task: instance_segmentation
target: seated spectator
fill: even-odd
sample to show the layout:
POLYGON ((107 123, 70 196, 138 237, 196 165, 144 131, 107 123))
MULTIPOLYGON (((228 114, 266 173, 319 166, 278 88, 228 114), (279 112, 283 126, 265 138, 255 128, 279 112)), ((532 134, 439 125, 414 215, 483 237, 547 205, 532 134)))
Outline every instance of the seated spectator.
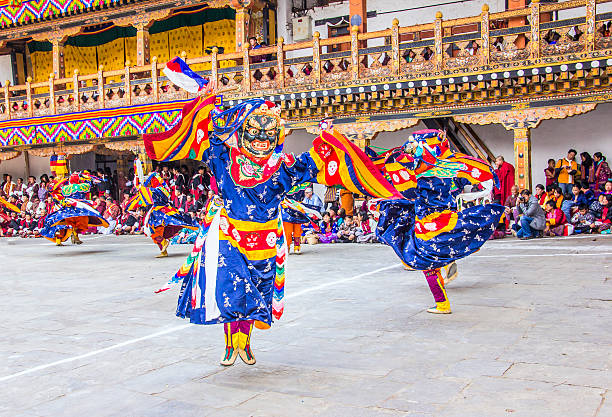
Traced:
POLYGON ((356 237, 356 233, 357 227, 354 221, 353 216, 349 216, 347 215, 344 220, 342 224, 339 226, 338 231, 337 237, 339 242, 348 243, 355 242, 356 237))
POLYGON ((29 199, 27 195, 25 195, 21 197, 20 202, 21 203, 20 206, 21 211, 24 212, 28 211, 28 209, 29 199))
POLYGON ((521 193, 518 199, 518 210, 520 217, 519 223, 512 226, 518 238, 522 240, 533 238, 546 228, 546 216, 544 211, 539 204, 537 199, 533 196, 529 190, 525 189, 521 193))
POLYGON ((117 225, 122 213, 121 209, 117 203, 109 196, 106 200, 106 208, 103 216, 109 224, 109 226, 105 228, 101 227, 98 228, 98 232, 104 234, 109 234, 113 233, 117 225))
POLYGON ((611 230, 612 220, 612 196, 608 195, 600 194, 599 202, 602 208, 600 216, 595 218, 595 221, 591 225, 591 233, 604 233, 609 234, 611 230))
POLYGON ((544 185, 540 184, 536 184, 535 191, 534 195, 542 207, 544 206, 548 197, 544 185))
POLYGON ((15 212, 11 212, 10 215, 10 220, 7 222, 6 227, 5 236, 11 237, 12 236, 17 236, 19 232, 20 226, 20 221, 21 221, 15 212))
POLYGON ((26 213, 23 220, 21 222, 19 228, 19 234, 22 238, 29 237, 34 237, 34 230, 37 226, 37 222, 32 219, 31 213, 26 213))
POLYGON ((320 243, 335 243, 337 239, 337 230, 338 232, 337 224, 333 219, 332 221, 329 212, 323 213, 323 218, 320 223, 320 231, 318 234, 318 238, 320 243))
POLYGON ((117 234, 135 234, 140 231, 140 224, 139 220, 145 217, 147 211, 145 207, 141 207, 134 213, 129 213, 125 221, 120 230, 117 231, 117 234))
POLYGON ((517 200, 519 195, 519 188, 516 184, 511 187, 510 193, 506 199, 504 203, 506 210, 507 220, 517 222, 518 220, 517 200))
POLYGON ((593 224, 596 218, 590 213, 586 204, 580 204, 577 211, 571 218, 571 223, 574 228, 574 233, 578 234, 581 233, 589 233, 591 229, 591 224, 593 224))
POLYGON ((608 180, 604 185, 602 193, 608 195, 612 194, 612 181, 608 180))
POLYGON ((373 218, 363 211, 358 214, 358 224, 356 232, 356 239, 357 243, 369 243, 376 242, 375 230, 377 225, 373 218))
POLYGON ((102 215, 103 215, 106 208, 106 204, 104 200, 103 200, 98 196, 94 196, 93 199, 93 203, 92 207, 102 215))
POLYGON ((567 222, 567 218, 565 214, 562 210, 555 207, 555 203, 552 201, 548 201, 545 206, 544 209, 546 213, 546 225, 544 231, 544 236, 564 236, 564 231, 565 225, 567 222))
POLYGON ((561 208, 563 203, 564 197, 562 190, 560 187, 553 187, 552 190, 552 195, 549 195, 547 202, 550 201, 554 201, 555 203, 556 208, 561 208))
POLYGON ((346 212, 344 207, 340 207, 338 210, 337 215, 337 220, 338 226, 340 226, 344 223, 346 216, 346 212))
MULTIPOLYGON (((578 211, 578 207, 582 204, 586 204, 588 203, 587 199, 581 189, 579 185, 575 184, 572 188, 572 196, 570 200, 572 204, 570 209, 572 215, 578 211)), ((569 218, 572 216, 568 216, 568 220, 569 218)))
POLYGON ((302 202, 318 208, 319 212, 323 212, 323 203, 319 197, 315 194, 313 193, 313 189, 311 188, 307 188, 304 193, 304 198, 302 202))
POLYGON ((588 181, 582 181, 580 184, 580 189, 582 192, 584 196, 587 201, 587 206, 589 206, 592 202, 596 200, 596 199, 595 195, 593 191, 589 186, 589 185, 588 181))

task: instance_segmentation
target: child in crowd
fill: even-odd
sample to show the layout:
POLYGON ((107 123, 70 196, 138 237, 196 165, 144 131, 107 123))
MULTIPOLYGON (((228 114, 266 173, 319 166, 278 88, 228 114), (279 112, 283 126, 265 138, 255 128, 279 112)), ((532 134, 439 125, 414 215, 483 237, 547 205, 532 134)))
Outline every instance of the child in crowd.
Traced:
POLYGON ((319 243, 335 243, 337 239, 337 234, 338 230, 337 228, 337 224, 330 216, 329 212, 323 213, 323 218, 320 224, 320 233, 318 233, 319 243))
POLYGON ((595 218, 595 221, 591 225, 591 232, 596 233, 604 233, 609 234, 612 223, 612 195, 600 194, 599 199, 599 203, 601 207, 601 214, 595 218))
POLYGON ((375 233, 376 223, 372 216, 363 211, 358 214, 358 224, 356 232, 356 239, 358 243, 369 243, 376 242, 376 238, 375 233))
POLYGON ((564 232, 564 225, 568 222, 564 212, 561 209, 557 208, 554 201, 549 200, 546 204, 544 208, 546 215, 546 226, 544 230, 544 236, 563 236, 564 232))
POLYGON ((351 243, 355 242, 356 237, 356 233, 357 227, 354 222, 353 216, 346 215, 343 223, 339 226, 338 237, 338 242, 347 243, 351 243))
POLYGON ((574 233, 578 234, 581 233, 589 233, 591 229, 591 225, 595 221, 595 217, 590 213, 586 204, 580 204, 577 209, 577 212, 573 215, 571 219, 571 223, 574 228, 574 233))
POLYGON ((584 196, 587 201, 587 206, 589 206, 592 202, 596 200, 596 199, 595 195, 593 191, 589 186, 589 185, 588 181, 582 181, 580 184, 580 189, 582 192, 584 196))

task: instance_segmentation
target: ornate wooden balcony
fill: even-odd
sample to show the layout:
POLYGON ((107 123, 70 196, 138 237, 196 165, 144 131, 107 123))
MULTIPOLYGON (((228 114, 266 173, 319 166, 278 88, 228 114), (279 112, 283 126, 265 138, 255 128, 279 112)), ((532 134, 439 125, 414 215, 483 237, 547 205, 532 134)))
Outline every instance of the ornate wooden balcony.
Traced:
MULTIPOLYGON (((609 101, 612 96, 609 79, 612 68, 611 13, 596 13, 596 5, 611 0, 573 0, 555 4, 541 4, 534 0, 529 8, 490 14, 486 5, 479 16, 446 20, 438 13, 434 22, 401 28, 395 19, 388 30, 358 34, 355 27, 349 35, 321 40, 317 32, 311 41, 288 44, 279 39, 277 45, 221 55, 215 48, 210 56, 186 57, 187 63, 211 65, 201 74, 216 81, 223 92, 224 103, 230 104, 249 97, 262 96, 281 105, 290 127, 307 127, 323 117, 335 117, 346 123, 361 120, 380 120, 460 115, 572 103, 609 101), (579 10, 581 17, 543 22, 542 16, 569 9, 579 10)), ((162 111, 177 112, 190 95, 170 84, 160 71, 163 65, 153 58, 150 66, 126 66, 123 70, 106 71, 101 67, 96 74, 80 74, 76 71, 71 77, 57 79, 51 76, 47 82, 5 87, 0 94, 0 130, 45 122, 48 116, 75 113, 74 118, 85 120, 89 111, 133 107, 133 115, 158 111, 150 104, 167 102, 162 111)), ((4 147, 23 143, 4 139, 4 147)), ((133 134, 143 133, 134 128, 133 134)))

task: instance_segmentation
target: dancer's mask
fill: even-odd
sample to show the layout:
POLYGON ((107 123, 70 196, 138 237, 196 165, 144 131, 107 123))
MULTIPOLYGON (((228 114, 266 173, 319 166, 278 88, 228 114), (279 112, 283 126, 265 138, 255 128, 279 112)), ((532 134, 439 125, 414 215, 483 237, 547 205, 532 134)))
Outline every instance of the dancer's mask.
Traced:
POLYGON ((284 130, 280 116, 280 108, 276 107, 273 103, 265 103, 260 106, 249 115, 237 132, 237 136, 238 146, 242 153, 255 160, 263 160, 267 159, 275 152, 281 152, 284 139, 284 130))

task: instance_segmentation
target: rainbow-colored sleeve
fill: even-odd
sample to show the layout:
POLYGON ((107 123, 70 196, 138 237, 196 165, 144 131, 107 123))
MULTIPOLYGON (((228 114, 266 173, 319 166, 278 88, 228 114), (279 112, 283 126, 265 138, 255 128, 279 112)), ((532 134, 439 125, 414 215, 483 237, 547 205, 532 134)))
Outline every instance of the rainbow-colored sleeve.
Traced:
POLYGON ((186 104, 183 108, 181 121, 169 131, 156 134, 144 134, 143 138, 147 154, 151 159, 161 161, 169 161, 185 159, 191 159, 200 160, 204 159, 204 154, 209 147, 209 133, 212 129, 211 112, 215 107, 216 96, 212 95, 204 97, 199 97, 186 104))
POLYGON ((396 198, 402 198, 398 192, 384 177, 380 170, 362 150, 347 138, 337 131, 325 131, 314 140, 310 154, 318 168, 317 182, 326 185, 341 185, 353 192, 367 195, 377 198, 391 199, 396 198))

